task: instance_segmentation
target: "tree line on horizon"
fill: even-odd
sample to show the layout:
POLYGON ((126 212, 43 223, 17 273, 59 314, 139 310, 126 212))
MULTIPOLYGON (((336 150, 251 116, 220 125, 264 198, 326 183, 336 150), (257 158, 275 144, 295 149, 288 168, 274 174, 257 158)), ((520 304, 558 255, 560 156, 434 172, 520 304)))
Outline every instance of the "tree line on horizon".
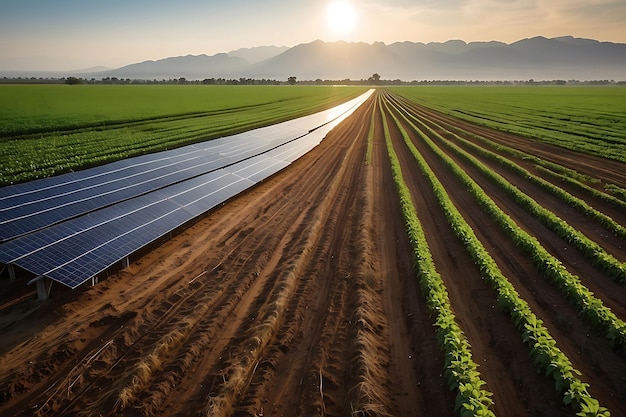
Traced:
POLYGON ((4 77, 0 78, 0 84, 66 84, 70 85, 87 84, 122 85, 265 85, 345 85, 356 86, 361 85, 372 86, 425 85, 621 85, 626 85, 626 81, 604 80, 536 80, 532 79, 526 80, 417 80, 407 81, 398 79, 392 80, 382 79, 379 73, 375 73, 367 79, 353 80, 348 78, 344 79, 323 80, 318 78, 314 80, 297 80, 297 76, 290 76, 287 80, 244 78, 206 78, 202 80, 188 80, 184 77, 157 80, 135 79, 111 77, 105 77, 101 79, 90 79, 72 76, 56 78, 36 77, 4 77))

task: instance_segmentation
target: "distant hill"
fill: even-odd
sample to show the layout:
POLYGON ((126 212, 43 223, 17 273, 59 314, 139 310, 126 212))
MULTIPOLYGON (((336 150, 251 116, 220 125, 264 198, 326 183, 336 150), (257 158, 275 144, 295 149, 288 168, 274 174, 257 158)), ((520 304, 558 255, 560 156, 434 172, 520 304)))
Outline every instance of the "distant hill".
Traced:
POLYGON ((367 78, 376 71, 384 79, 420 80, 427 79, 483 80, 572 79, 588 80, 605 79, 626 80, 626 44, 620 44, 568 37, 548 39, 541 36, 508 44, 497 42, 478 42, 466 43, 457 39, 442 43, 428 43, 400 42, 387 45, 380 43, 371 44, 338 42, 328 43, 320 41, 298 45, 279 55, 253 66, 249 72, 265 77, 285 78, 292 75, 302 79, 358 79, 367 78))
POLYGON ((245 59, 248 63, 253 64, 257 63, 264 60, 268 59, 280 54, 285 51, 289 49, 289 47, 283 46, 279 47, 275 46, 258 46, 260 47, 247 48, 243 48, 228 52, 228 55, 232 57, 239 57, 245 59))
POLYGON ((171 57, 155 61, 151 60, 125 66, 117 69, 97 73, 90 75, 101 77, 110 77, 140 79, 166 79, 173 78, 202 79, 210 77, 230 77, 250 66, 249 62, 242 58, 230 56, 225 53, 220 53, 212 56, 202 55, 191 55, 176 57, 171 57))
MULTIPOLYGON (((185 77, 189 80, 211 78, 265 78, 283 80, 293 75, 299 80, 322 80, 366 79, 375 73, 388 80, 530 80, 626 80, 626 44, 606 42, 565 36, 550 39, 539 36, 508 44, 496 41, 467 43, 461 40, 428 43, 410 42, 398 42, 387 45, 381 42, 372 43, 326 42, 318 40, 289 48, 272 46, 240 49, 211 56, 203 55, 188 55, 138 63, 107 71, 86 71, 80 75, 86 78, 112 77, 138 79, 165 79, 185 77)), ((78 72, 63 73, 78 76, 78 72)))
POLYGON ((251 76, 269 78, 284 79, 292 75, 300 79, 358 79, 367 78, 375 72, 385 75, 389 74, 387 70, 393 68, 403 68, 403 63, 400 57, 395 56, 385 44, 378 42, 373 44, 361 43, 350 43, 342 41, 329 43, 318 40, 311 43, 298 45, 289 49, 281 54, 252 66, 246 71, 251 76))

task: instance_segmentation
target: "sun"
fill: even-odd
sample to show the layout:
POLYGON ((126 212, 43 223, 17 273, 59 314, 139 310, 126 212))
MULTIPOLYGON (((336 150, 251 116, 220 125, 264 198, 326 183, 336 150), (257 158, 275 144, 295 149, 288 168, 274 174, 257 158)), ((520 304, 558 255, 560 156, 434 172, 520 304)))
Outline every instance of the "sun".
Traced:
POLYGON ((330 4, 329 5, 326 10, 326 19, 328 25, 333 32, 340 34, 344 34, 350 32, 354 27, 356 23, 356 12, 354 8, 350 3, 343 1, 338 1, 330 4))

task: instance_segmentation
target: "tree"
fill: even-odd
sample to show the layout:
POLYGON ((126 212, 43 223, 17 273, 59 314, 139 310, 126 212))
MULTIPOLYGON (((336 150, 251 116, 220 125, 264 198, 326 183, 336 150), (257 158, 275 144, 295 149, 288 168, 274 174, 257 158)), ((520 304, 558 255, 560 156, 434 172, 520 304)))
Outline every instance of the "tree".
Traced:
POLYGON ((71 76, 69 77, 67 77, 65 83, 69 85, 83 84, 82 83, 83 81, 79 78, 71 76))
POLYGON ((380 82, 380 76, 378 73, 374 73, 370 78, 369 76, 368 82, 372 84, 378 85, 380 82))
POLYGON ((296 83, 296 79, 298 79, 294 76, 290 76, 289 78, 288 76, 288 83, 291 85, 295 85, 296 83))

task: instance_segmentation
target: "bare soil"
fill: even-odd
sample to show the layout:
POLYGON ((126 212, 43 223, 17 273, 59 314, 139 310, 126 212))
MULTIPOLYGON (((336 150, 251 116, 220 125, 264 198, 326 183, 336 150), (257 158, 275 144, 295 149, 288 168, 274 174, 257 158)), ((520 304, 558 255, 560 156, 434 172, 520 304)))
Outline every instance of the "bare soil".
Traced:
MULTIPOLYGON (((494 393, 494 410, 498 416, 572 416, 576 413, 563 403, 551 380, 538 373, 520 336, 507 315, 497 308, 495 296, 448 224, 427 182, 418 169, 390 115, 377 105, 378 93, 329 134, 321 144, 290 167, 215 210, 178 235, 93 287, 70 291, 54 285, 50 300, 36 301, 24 278, 0 281, 0 416, 120 415, 125 416, 338 416, 361 415, 394 416, 453 416, 455 395, 443 379, 444 359, 412 267, 412 256, 392 178, 382 126, 384 116, 391 125, 391 136, 438 269, 446 283, 454 309, 488 389, 494 393), (366 158, 372 117, 372 157, 366 158)), ((590 393, 617 416, 626 414, 626 358, 615 352, 601 334, 584 322, 567 300, 540 275, 530 261, 497 227, 450 172, 407 126, 413 141, 508 278, 541 319, 590 387, 590 393)), ((622 319, 626 319, 626 291, 520 208, 466 164, 457 160, 514 219, 530 231, 622 319)), ((562 150, 531 140, 469 124, 416 105, 403 104, 407 110, 426 122, 461 129, 550 160, 626 188, 626 165, 562 150)), ((488 161, 483 161, 579 230, 583 230, 618 259, 626 261, 625 243, 546 193, 488 161)), ((615 210, 610 213, 621 225, 626 223, 626 213, 615 210)), ((589 202, 602 211, 604 203, 589 202)))

